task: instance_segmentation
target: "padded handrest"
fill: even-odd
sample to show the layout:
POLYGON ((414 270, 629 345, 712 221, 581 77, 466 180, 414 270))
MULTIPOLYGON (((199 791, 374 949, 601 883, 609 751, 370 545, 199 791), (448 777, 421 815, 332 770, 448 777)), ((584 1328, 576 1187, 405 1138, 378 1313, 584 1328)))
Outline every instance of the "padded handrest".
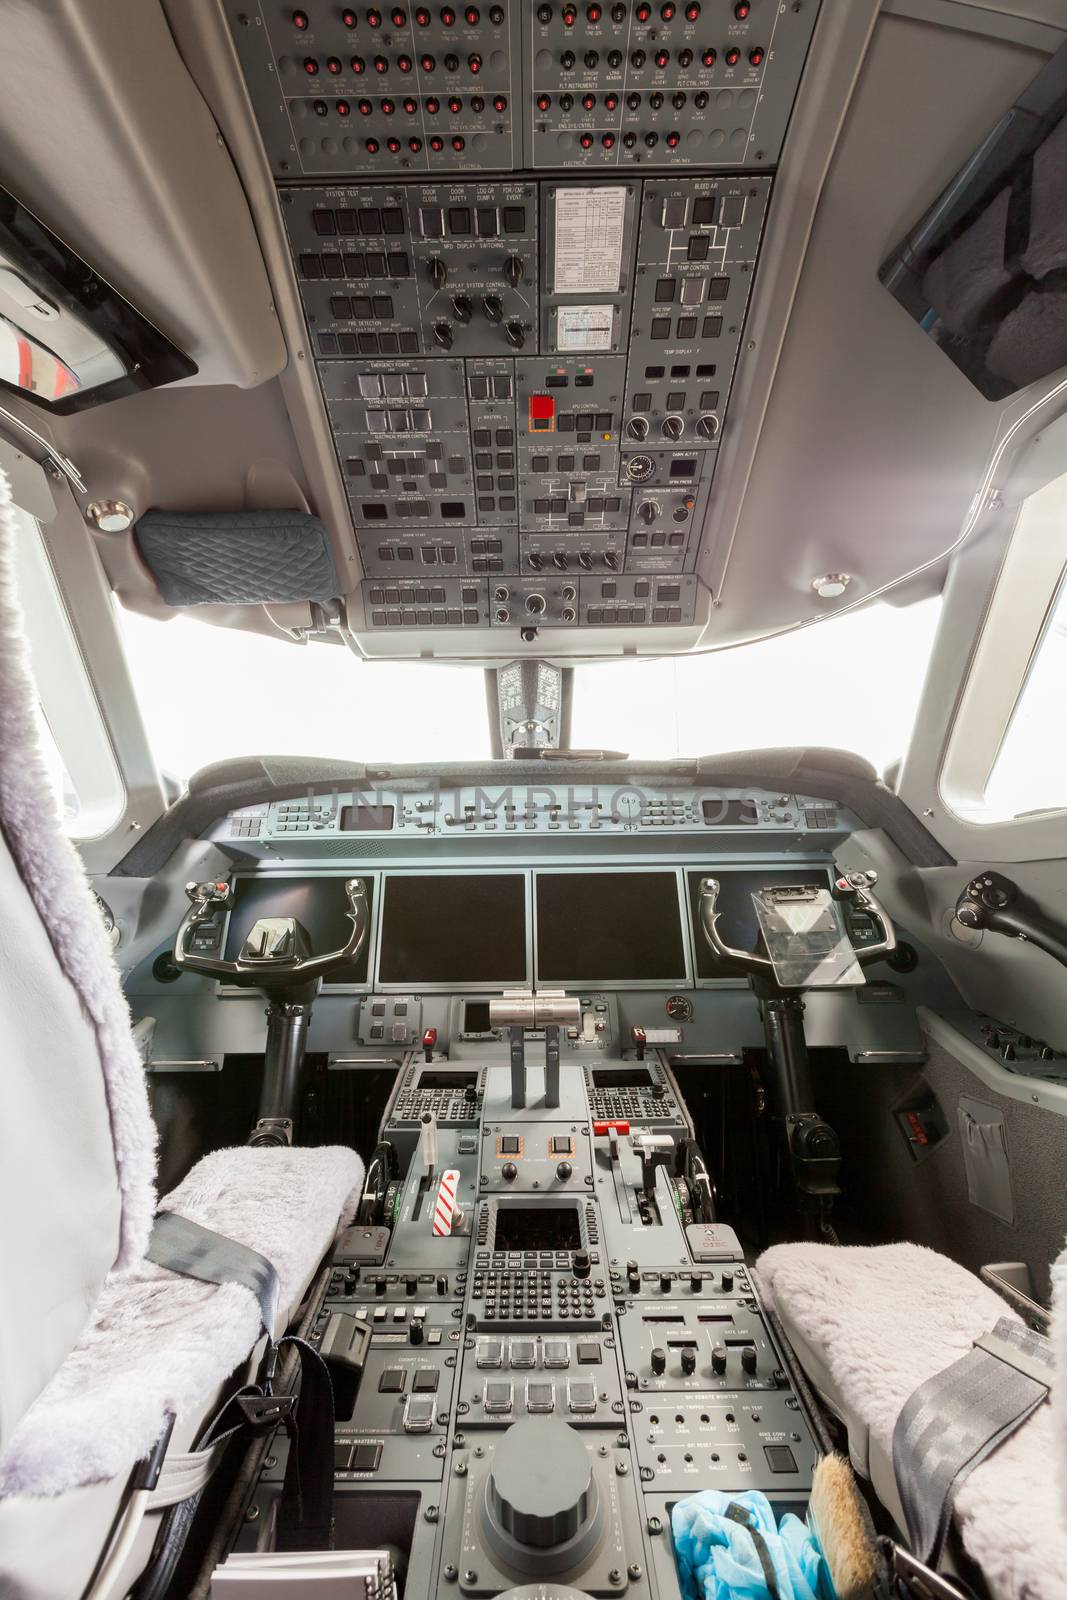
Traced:
MULTIPOLYGON (((153 1444, 168 1410, 183 1419, 214 1403, 221 1385, 247 1359, 260 1337, 260 1307, 246 1286, 208 1284, 145 1262, 127 1275, 108 1280, 86 1334, 18 1425, 0 1459, 0 1495, 51 1495, 125 1473, 153 1444)), ((274 1264, 280 1285, 277 1333, 283 1329, 339 1229, 352 1220, 363 1179, 363 1162, 347 1147, 268 1149, 237 1147, 207 1155, 160 1204, 258 1251, 274 1264)))
MULTIPOLYGON (((861 1249, 796 1243, 773 1247, 759 1259, 756 1270, 766 1299, 779 1316, 811 1381, 849 1428, 852 1458, 866 1471, 880 1499, 903 1526, 892 1466, 892 1432, 904 1403, 918 1386, 968 1352, 976 1339, 1012 1313, 992 1290, 955 1262, 911 1243, 861 1249)), ((968 1555, 979 1565, 996 1600, 1062 1600, 1067 1562, 1067 1526, 1061 1516, 1052 1463, 1056 1456, 1051 1407, 1043 1404, 1032 1418, 970 1474, 956 1498, 955 1521, 968 1555)))

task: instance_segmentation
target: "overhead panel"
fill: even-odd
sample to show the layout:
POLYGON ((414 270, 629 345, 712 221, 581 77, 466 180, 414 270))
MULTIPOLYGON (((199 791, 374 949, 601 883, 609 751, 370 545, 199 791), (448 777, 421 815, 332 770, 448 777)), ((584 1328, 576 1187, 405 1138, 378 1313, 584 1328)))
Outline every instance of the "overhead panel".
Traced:
POLYGON ((365 575, 357 624, 370 629, 498 624, 691 626, 698 613, 697 560, 776 168, 819 5, 782 8, 768 0, 551 4, 337 6, 228 5, 226 10, 274 177, 365 575))

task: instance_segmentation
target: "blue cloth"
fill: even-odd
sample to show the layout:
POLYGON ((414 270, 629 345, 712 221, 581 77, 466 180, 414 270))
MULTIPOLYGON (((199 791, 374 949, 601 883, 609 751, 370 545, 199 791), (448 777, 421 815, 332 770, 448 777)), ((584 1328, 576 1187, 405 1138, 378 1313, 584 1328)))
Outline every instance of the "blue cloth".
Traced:
POLYGON ((833 1600, 834 1589, 824 1557, 803 1521, 787 1512, 779 1526, 765 1495, 754 1491, 731 1495, 710 1489, 677 1502, 672 1511, 672 1531, 685 1600, 767 1600, 777 1592, 778 1600, 833 1600))

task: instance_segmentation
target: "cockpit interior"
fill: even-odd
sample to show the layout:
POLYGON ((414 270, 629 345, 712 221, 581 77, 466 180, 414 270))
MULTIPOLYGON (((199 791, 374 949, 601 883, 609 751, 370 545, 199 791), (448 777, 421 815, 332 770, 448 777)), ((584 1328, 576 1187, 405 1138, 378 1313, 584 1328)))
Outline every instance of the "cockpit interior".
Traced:
POLYGON ((1066 1600, 1067 1584, 1067 12, 1063 0, 239 0, 0 0, 0 1330, 0 1598, 27 1600, 1066 1600))

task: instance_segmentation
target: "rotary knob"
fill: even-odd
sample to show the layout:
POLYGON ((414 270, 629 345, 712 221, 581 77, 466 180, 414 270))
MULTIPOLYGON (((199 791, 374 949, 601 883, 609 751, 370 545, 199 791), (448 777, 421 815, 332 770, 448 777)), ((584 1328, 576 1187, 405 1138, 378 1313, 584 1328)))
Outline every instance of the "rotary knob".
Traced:
POLYGON ((696 430, 703 438, 712 439, 717 437, 719 430, 718 418, 712 413, 708 413, 699 418, 696 425, 696 430))
POLYGON ((517 1165, 513 1162, 509 1161, 504 1163, 501 1169, 501 1175, 504 1180, 509 1183, 514 1181, 518 1174, 518 1170, 517 1165))
POLYGON ((496 295, 485 295, 482 300, 482 309, 488 321, 498 325, 503 319, 503 303, 500 297, 496 295))
POLYGON ((453 332, 450 324, 446 321, 440 321, 434 324, 433 337, 436 344, 446 350, 451 348, 453 343, 453 332))
POLYGON ((468 295, 458 295, 453 297, 451 304, 456 320, 462 324, 470 324, 473 312, 472 301, 468 295))
POLYGON ((496 1446, 484 1504, 484 1521, 490 1544, 511 1566, 541 1571, 540 1552, 569 1547, 567 1567, 577 1562, 597 1538, 601 1518, 590 1456, 580 1434, 557 1418, 527 1417, 508 1428, 496 1446))
POLYGON ((657 519, 659 508, 655 501, 642 501, 637 508, 637 514, 640 521, 647 526, 652 525, 657 519))
POLYGON ((523 348, 526 340, 526 332, 521 322, 514 320, 510 320, 504 325, 505 336, 509 344, 518 349, 523 348))
POLYGON ((620 561, 618 553, 612 550, 604 552, 604 562, 609 571, 618 571, 620 566, 620 561))
POLYGON ((672 414, 665 417, 661 425, 662 433, 668 438, 675 440, 680 438, 684 430, 684 419, 678 415, 672 414))
POLYGON ((546 609, 546 602, 544 596, 538 593, 532 593, 526 598, 525 607, 528 613, 532 615, 540 615, 544 613, 546 609))
POLYGON ((661 1347, 655 1347, 651 1350, 650 1359, 650 1365, 652 1373, 657 1376, 661 1376, 665 1373, 666 1367, 666 1351, 661 1347))
POLYGON ((512 288, 516 287, 523 281, 524 273, 524 268, 522 259, 514 254, 506 258, 503 267, 503 274, 506 281, 512 288))
POLYGON ((444 260, 435 256, 430 259, 427 268, 428 277, 435 289, 441 289, 447 280, 448 270, 444 260))
POLYGON ((629 419, 626 425, 626 430, 629 437, 641 441, 647 437, 649 429, 649 423, 647 418, 643 416, 636 416, 629 419))

